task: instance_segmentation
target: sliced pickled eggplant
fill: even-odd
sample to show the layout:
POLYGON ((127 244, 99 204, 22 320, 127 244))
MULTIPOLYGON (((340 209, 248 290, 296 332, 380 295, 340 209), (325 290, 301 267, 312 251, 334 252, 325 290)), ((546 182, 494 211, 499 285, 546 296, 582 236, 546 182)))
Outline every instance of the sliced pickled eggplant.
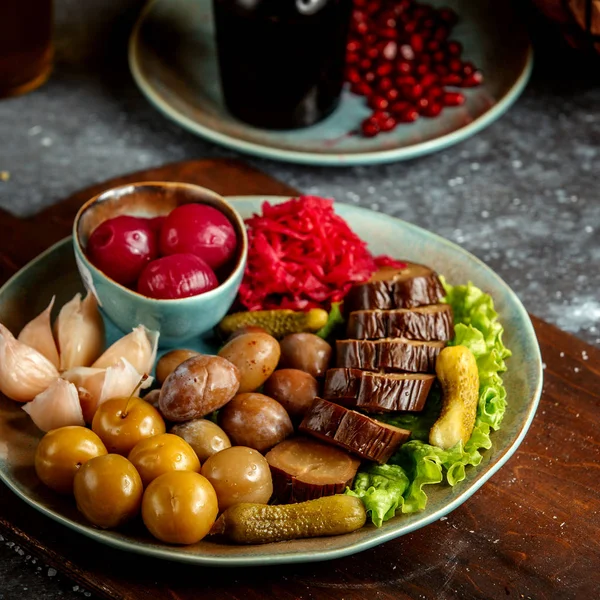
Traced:
POLYGON ((434 305, 409 309, 381 310, 361 310, 350 313, 347 330, 347 338, 360 339, 378 339, 392 337, 400 337, 413 340, 430 341, 447 341, 453 338, 454 332, 452 307, 446 304, 434 305))
POLYGON ((379 309, 386 310, 400 308, 411 308, 439 303, 445 295, 445 291, 437 274, 431 269, 423 265, 407 262, 404 269, 385 267, 375 272, 371 279, 364 283, 355 285, 351 288, 344 300, 345 311, 348 313, 356 310, 379 309))
POLYGON ((437 356, 445 346, 445 342, 426 342, 409 340, 397 338, 372 341, 364 340, 337 340, 336 345, 336 361, 337 367, 358 369, 372 371, 430 373, 434 373, 437 356))
POLYGON ((348 368, 337 368, 328 370, 323 393, 324 399, 352 408, 359 408, 367 412, 379 413, 393 411, 421 411, 424 407, 430 389, 435 379, 435 375, 407 373, 403 374, 393 373, 377 373, 348 368))
POLYGON ((339 405, 317 397, 299 427, 299 431, 338 446, 362 458, 380 463, 386 463, 392 455, 401 444, 408 440, 410 431, 380 422, 367 416, 339 405))
POLYGON ((351 485, 361 461, 352 456, 347 452, 325 443, 310 438, 298 437, 281 442, 268 452, 265 457, 270 466, 273 480, 274 495, 281 503, 300 502, 325 496, 343 493, 347 487, 351 485))

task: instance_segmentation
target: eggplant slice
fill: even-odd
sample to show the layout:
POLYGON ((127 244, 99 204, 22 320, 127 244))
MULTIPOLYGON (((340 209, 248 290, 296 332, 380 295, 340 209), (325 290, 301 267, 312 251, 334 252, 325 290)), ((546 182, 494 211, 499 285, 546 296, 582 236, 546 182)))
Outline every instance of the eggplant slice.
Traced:
POLYGON ((395 411, 422 411, 435 378, 432 374, 417 374, 377 373, 348 368, 328 369, 323 394, 324 399, 352 408, 358 408, 367 412, 380 413, 395 411))
POLYGON ((354 285, 344 299, 344 306, 347 313, 358 310, 377 309, 385 310, 401 308, 411 308, 439 303, 445 295, 445 291, 437 274, 430 268, 419 264, 406 262, 406 268, 400 269, 385 267, 379 270, 365 283, 354 285))
POLYGON ((434 373, 437 356, 445 346, 445 342, 426 342, 409 340, 398 338, 371 341, 365 340, 336 340, 337 367, 344 368, 352 368, 370 371, 429 373, 434 373))
POLYGON ((359 339, 379 339, 391 337, 400 337, 413 340, 428 341, 448 341, 454 336, 453 315, 451 306, 445 303, 411 309, 379 310, 364 310, 352 312, 349 317, 347 332, 348 338, 359 339))
POLYGON ((362 458, 380 463, 386 463, 400 445, 410 438, 410 431, 380 422, 367 416, 320 398, 316 398, 299 427, 299 431, 340 447, 362 458))
POLYGON ((298 437, 282 441, 265 455, 270 466, 273 479, 274 495, 278 501, 283 503, 300 502, 325 496, 343 493, 347 486, 351 486, 361 461, 345 451, 311 438, 298 437))

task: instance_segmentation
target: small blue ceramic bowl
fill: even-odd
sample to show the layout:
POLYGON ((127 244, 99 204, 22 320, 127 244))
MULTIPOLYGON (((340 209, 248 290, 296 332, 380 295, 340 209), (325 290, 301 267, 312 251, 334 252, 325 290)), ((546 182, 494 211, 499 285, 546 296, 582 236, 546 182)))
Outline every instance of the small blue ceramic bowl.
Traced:
POLYGON ((125 334, 139 324, 160 332, 160 347, 177 346, 194 337, 210 334, 215 326, 225 315, 233 303, 242 280, 247 256, 247 235, 242 217, 226 200, 214 192, 198 186, 183 183, 167 182, 143 182, 112 188, 86 202, 77 213, 73 227, 73 243, 77 267, 86 288, 96 296, 104 315, 125 334), (182 299, 154 299, 146 297, 116 282, 93 265, 86 256, 85 249, 90 235, 97 226, 108 219, 124 214, 143 217, 153 217, 166 215, 177 206, 189 203, 207 204, 221 211, 234 226, 238 240, 235 256, 226 268, 226 276, 218 287, 202 294, 182 299))

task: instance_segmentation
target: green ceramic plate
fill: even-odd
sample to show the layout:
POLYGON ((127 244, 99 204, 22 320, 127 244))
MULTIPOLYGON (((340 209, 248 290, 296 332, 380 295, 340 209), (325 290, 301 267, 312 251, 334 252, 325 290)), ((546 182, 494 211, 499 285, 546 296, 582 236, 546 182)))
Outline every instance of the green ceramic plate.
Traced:
POLYGON ((274 132, 248 126, 229 115, 222 101, 213 39, 212 0, 152 0, 144 10, 131 36, 129 52, 130 68, 137 85, 155 107, 170 119, 200 136, 238 151, 278 160, 308 164, 338 166, 382 163, 409 159, 449 147, 476 133, 499 118, 519 96, 528 81, 532 65, 532 53, 528 38, 510 3, 494 0, 433 0, 431 4, 453 6, 461 18, 453 36, 464 45, 464 56, 483 69, 485 85, 466 91, 467 101, 462 107, 445 110, 439 118, 420 119, 413 124, 399 126, 392 132, 369 139, 347 133, 355 130, 369 112, 363 99, 346 92, 337 111, 318 125, 302 130, 274 132))
MULTIPOLYGON (((58 496, 43 486, 36 477, 33 466, 34 452, 41 434, 18 403, 0 397, 0 478, 20 497, 44 514, 95 540, 128 551, 196 564, 229 566, 318 561, 341 557, 367 549, 425 526, 458 507, 482 486, 511 456, 522 441, 534 416, 541 392, 542 372, 540 352, 531 322, 521 302, 506 284, 482 262, 459 247, 427 231, 380 213, 336 203, 336 210, 368 244, 373 253, 384 253, 428 264, 444 275, 452 283, 473 282, 492 295, 505 330, 504 341, 513 353, 504 379, 508 394, 508 406, 502 428, 492 435, 493 447, 485 453, 480 467, 469 469, 465 480, 453 488, 442 485, 428 486, 429 504, 423 513, 393 518, 378 529, 371 525, 349 535, 309 540, 300 540, 260 546, 238 547, 204 541, 190 547, 173 547, 157 542, 140 526, 117 532, 96 529, 85 522, 78 513, 72 499, 58 496)), ((70 239, 65 239, 45 252, 25 267, 0 289, 0 321, 15 332, 46 306, 53 294, 57 294, 57 306, 83 289, 78 276, 70 239)), ((232 198, 234 204, 245 218, 259 209, 264 197, 232 198)), ((284 198, 268 198, 273 202, 284 198)))

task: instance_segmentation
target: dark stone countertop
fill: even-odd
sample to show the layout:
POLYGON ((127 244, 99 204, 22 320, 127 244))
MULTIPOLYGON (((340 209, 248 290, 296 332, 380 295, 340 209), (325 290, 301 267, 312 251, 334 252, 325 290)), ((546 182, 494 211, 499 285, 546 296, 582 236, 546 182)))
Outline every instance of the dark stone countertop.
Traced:
MULTIPOLYGON (((462 144, 417 160, 381 166, 336 169, 307 167, 242 157, 250 163, 307 193, 322 195, 376 209, 420 225, 462 245, 492 267, 517 292, 530 312, 600 347, 600 202, 596 199, 600 152, 600 82, 590 76, 599 69, 554 51, 542 40, 532 81, 515 106, 495 124, 462 144)), ((155 111, 135 87, 126 65, 126 40, 134 19, 143 3, 139 0, 63 0, 56 3, 57 64, 50 82, 34 93, 0 102, 0 171, 9 171, 10 179, 0 183, 0 206, 21 216, 32 213, 92 183, 128 172, 183 159, 237 155, 185 132, 155 111)), ((29 554, 10 539, 0 539, 0 600, 16 598, 79 599, 90 594, 29 554)))

